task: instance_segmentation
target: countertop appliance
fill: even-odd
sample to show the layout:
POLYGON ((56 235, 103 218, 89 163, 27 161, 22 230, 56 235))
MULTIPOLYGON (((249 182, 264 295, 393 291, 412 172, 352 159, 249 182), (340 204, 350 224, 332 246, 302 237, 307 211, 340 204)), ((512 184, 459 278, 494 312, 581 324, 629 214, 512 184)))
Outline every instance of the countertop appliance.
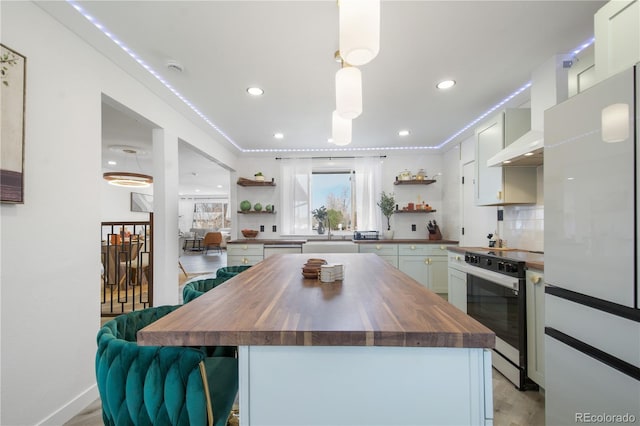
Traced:
POLYGON ((517 259, 517 254, 508 255, 499 251, 489 251, 485 253, 465 252, 467 279, 467 314, 475 319, 496 333, 496 345, 492 355, 492 365, 521 390, 538 389, 537 385, 527 377, 526 297, 525 278, 525 261, 517 259))
POLYGON ((638 285, 640 256, 638 235, 640 220, 640 149, 639 140, 640 71, 638 65, 605 80, 545 112, 545 154, 544 185, 545 227, 545 351, 546 425, 560 425, 592 422, 607 423, 634 423, 640 419, 640 298, 638 285))

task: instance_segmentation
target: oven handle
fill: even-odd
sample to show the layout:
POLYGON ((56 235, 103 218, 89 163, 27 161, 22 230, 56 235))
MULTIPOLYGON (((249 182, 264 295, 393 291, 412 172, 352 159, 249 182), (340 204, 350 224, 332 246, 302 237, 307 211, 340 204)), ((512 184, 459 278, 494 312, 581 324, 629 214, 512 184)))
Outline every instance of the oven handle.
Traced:
POLYGON ((472 275, 513 290, 519 291, 519 279, 487 270, 475 267, 468 264, 460 265, 458 266, 463 266, 463 268, 468 275, 472 275))

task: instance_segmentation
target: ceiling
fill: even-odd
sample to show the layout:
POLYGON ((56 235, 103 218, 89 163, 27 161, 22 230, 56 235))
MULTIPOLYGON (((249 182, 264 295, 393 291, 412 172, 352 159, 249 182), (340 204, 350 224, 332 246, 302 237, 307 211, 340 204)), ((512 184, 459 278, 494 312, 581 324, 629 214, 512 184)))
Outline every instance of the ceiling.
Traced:
MULTIPOLYGON (((265 150, 330 150, 331 114, 335 107, 335 74, 341 66, 333 60, 338 46, 338 6, 336 1, 87 1, 75 2, 168 82, 213 124, 208 124, 67 3, 43 2, 38 4, 125 69, 239 155, 265 150), (252 98, 245 90, 252 85, 262 87, 264 95, 252 98), (169 61, 177 61, 183 69, 181 73, 167 67, 169 61), (273 139, 276 131, 285 134, 282 140, 273 139)), ((570 52, 593 37, 593 15, 606 1, 382 1, 380 53, 372 62, 361 67, 363 82, 363 114, 353 121, 353 141, 348 149, 384 151, 401 148, 440 148, 469 134, 459 131, 529 81, 532 71, 553 55, 570 52), (434 86, 445 78, 458 82, 453 88, 442 92, 434 86), (397 135, 402 128, 411 131, 407 137, 397 135)), ((105 131, 118 141, 117 129, 105 131)))
MULTIPOLYGON (((153 175, 152 152, 152 130, 154 126, 138 116, 116 104, 112 100, 104 99, 102 105, 102 157, 103 171, 126 171, 153 175), (123 148, 136 151, 136 154, 126 154, 123 148), (109 161, 116 161, 116 165, 110 165, 109 161)), ((179 141, 179 160, 178 164, 179 174, 179 194, 186 196, 203 196, 228 197, 229 192, 230 176, 229 171, 220 166, 216 162, 183 141, 179 141)))

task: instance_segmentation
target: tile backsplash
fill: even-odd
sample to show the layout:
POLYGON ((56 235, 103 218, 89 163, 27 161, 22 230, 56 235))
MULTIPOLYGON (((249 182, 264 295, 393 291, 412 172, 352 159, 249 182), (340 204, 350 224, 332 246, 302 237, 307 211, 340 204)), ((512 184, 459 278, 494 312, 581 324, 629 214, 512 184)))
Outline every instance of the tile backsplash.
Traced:
POLYGON ((530 205, 504 206, 504 216, 499 231, 500 237, 504 240, 506 240, 507 246, 525 250, 544 251, 544 205, 530 205))

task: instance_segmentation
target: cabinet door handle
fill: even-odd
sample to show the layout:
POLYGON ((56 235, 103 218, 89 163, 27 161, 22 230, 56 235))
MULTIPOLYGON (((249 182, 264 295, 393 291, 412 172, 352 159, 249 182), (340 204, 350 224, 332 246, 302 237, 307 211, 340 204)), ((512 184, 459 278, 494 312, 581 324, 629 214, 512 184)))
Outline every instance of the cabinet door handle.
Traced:
POLYGON ((497 194, 497 199, 502 200, 503 196, 502 198, 502 191, 498 191, 497 194))
POLYGON ((432 262, 433 261, 429 258, 426 258, 425 260, 425 264, 430 265, 432 262))
POLYGON ((415 250, 416 249, 415 245, 411 245, 410 248, 411 250, 415 250))
POLYGON ((542 280, 543 279, 539 276, 532 276, 530 279, 533 284, 535 285, 539 284, 542 280))
POLYGON ((248 246, 247 248, 247 245, 243 245, 242 248, 243 250, 247 250, 248 246))
POLYGON ((458 261, 461 259, 461 255, 460 257, 459 255, 455 257, 455 260, 458 261))
POLYGON ((441 245, 440 248, 440 250, 445 250, 445 246, 443 245, 441 245))
POLYGON ((376 248, 378 250, 382 249, 381 248, 381 245, 376 245, 375 249, 376 248))
POLYGON ((250 261, 246 258, 243 258, 242 261, 243 264, 248 264, 249 262, 250 261))

